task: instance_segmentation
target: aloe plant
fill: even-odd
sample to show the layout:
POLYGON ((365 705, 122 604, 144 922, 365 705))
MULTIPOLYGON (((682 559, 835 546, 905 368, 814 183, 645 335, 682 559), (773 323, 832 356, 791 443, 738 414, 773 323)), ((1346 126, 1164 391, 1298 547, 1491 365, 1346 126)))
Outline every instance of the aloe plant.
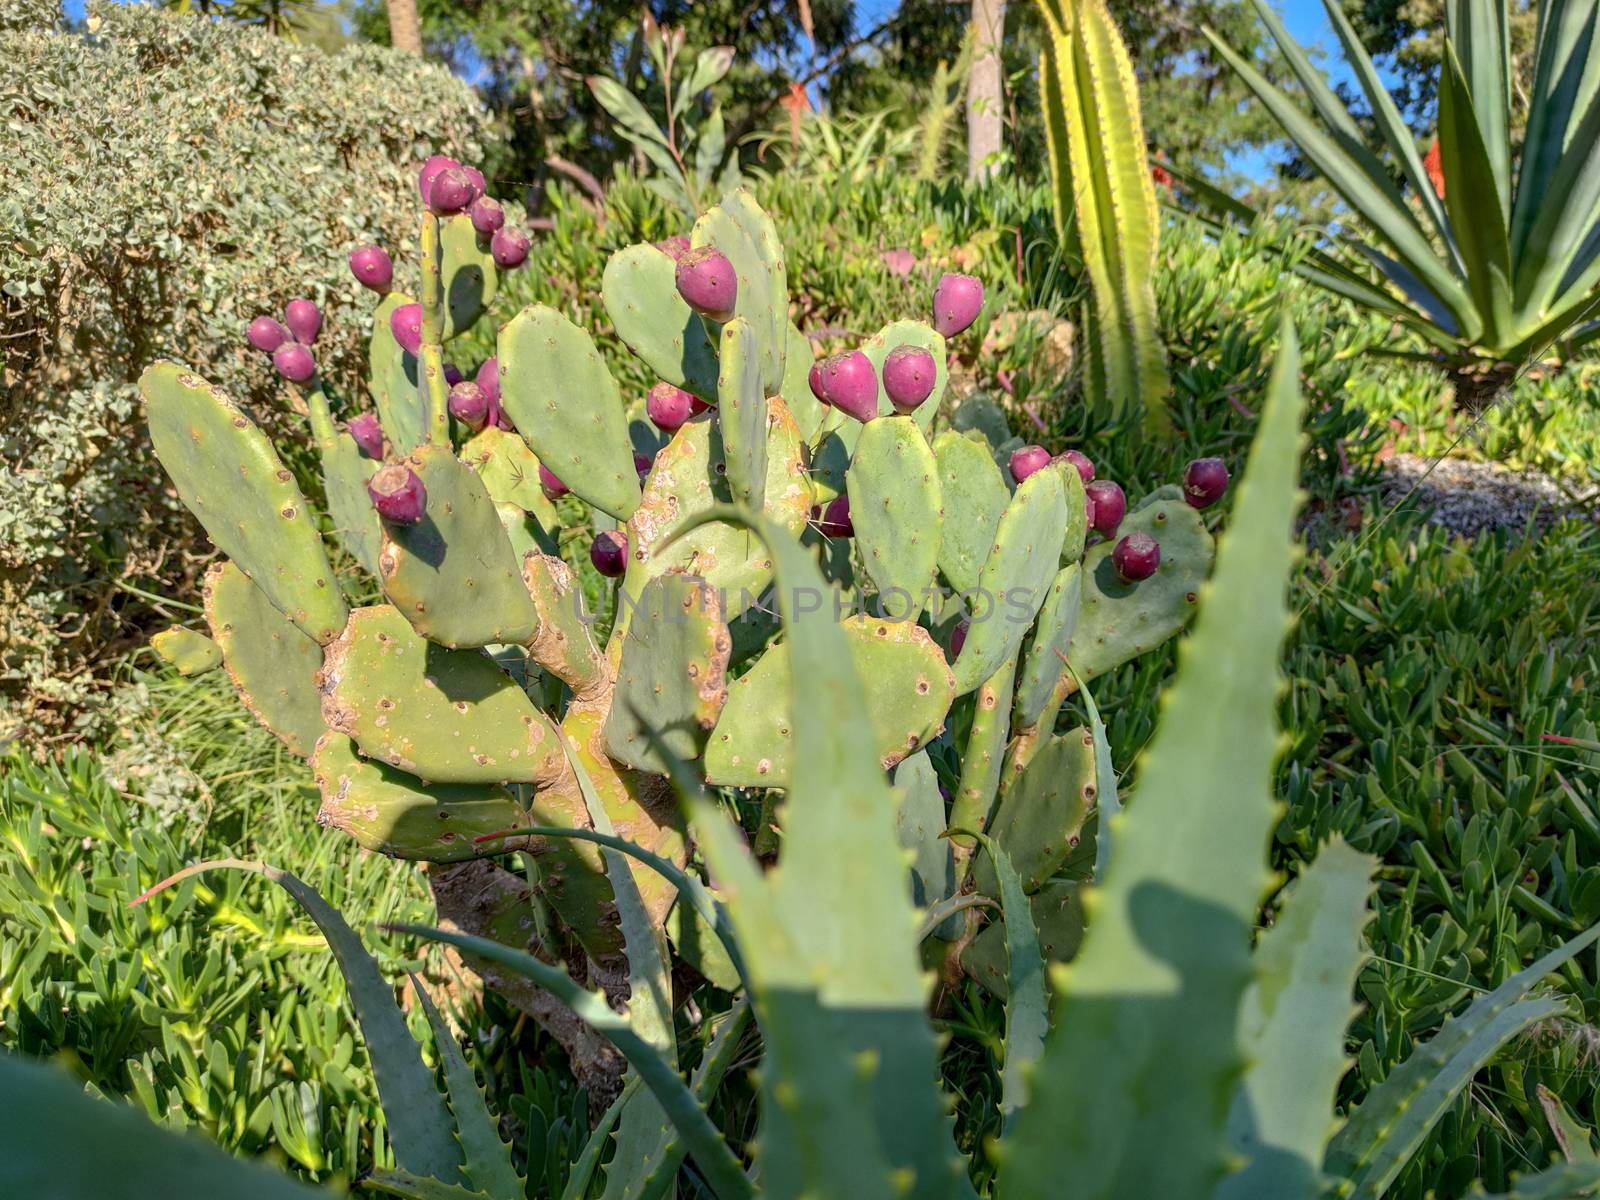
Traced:
POLYGON ((1510 115, 1512 86, 1505 0, 1450 0, 1438 92, 1437 165, 1424 156, 1337 0, 1323 0, 1382 144, 1369 146, 1361 124, 1287 32, 1267 0, 1253 0, 1314 110, 1309 115, 1208 28, 1207 36, 1361 222, 1336 240, 1376 269, 1379 282, 1328 255, 1319 256, 1310 275, 1329 290, 1416 330, 1456 382, 1458 401, 1475 408, 1494 396, 1520 368, 1559 347, 1563 356, 1600 334, 1600 294, 1600 56, 1595 46, 1596 0, 1557 0, 1540 6, 1529 115, 1520 153, 1514 148, 1510 115))

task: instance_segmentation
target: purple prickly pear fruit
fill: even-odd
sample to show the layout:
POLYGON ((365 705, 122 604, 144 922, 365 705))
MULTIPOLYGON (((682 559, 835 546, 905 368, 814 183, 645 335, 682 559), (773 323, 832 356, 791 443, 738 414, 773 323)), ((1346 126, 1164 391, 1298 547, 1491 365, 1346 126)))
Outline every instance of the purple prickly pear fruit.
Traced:
POLYGON ((1047 449, 1036 445, 1029 445, 1015 451, 1010 457, 1009 467, 1014 480, 1019 484, 1048 465, 1052 459, 1047 449))
POLYGON ((488 196, 480 196, 470 205, 469 216, 475 229, 481 236, 490 236, 503 227, 505 220, 504 210, 498 202, 488 196))
POLYGON ((480 366, 476 374, 475 381, 479 387, 492 402, 498 405, 501 394, 500 376, 497 356, 489 356, 480 366))
POLYGON ((462 166, 461 169, 466 176, 472 188, 473 200, 486 195, 486 180, 480 170, 474 167, 462 166))
POLYGON ((705 317, 717 321, 728 321, 734 313, 738 284, 737 275, 729 259, 714 247, 704 246, 686 251, 677 259, 676 282, 681 297, 693 309, 705 317))
POLYGON ((306 383, 315 376, 316 366, 312 353, 306 346, 298 342, 289 341, 282 344, 273 353, 273 365, 280 375, 293 383, 300 384, 306 383))
POLYGON ((1126 497, 1118 483, 1107 480, 1099 480, 1088 483, 1085 490, 1090 512, 1089 524, 1097 532, 1108 538, 1114 536, 1126 513, 1126 497))
POLYGON ((362 453, 369 459, 381 461, 383 457, 384 437, 379 419, 374 413, 366 412, 353 417, 347 424, 346 428, 362 453))
POLYGON ((662 432, 673 433, 691 417, 693 395, 664 381, 653 386, 647 396, 647 416, 662 432))
POLYGON ((530 241, 526 234, 518 230, 507 227, 502 227, 492 234, 490 249, 496 265, 504 269, 511 269, 521 265, 527 259, 531 245, 530 241))
POLYGON ((609 578, 617 578, 624 574, 627 566, 628 542, 626 535, 618 530, 606 530, 598 534, 590 545, 590 560, 600 574, 609 578))
POLYGON ((690 403, 690 417, 697 416, 710 410, 712 406, 707 402, 699 397, 691 394, 690 403))
POLYGON ((401 463, 393 463, 380 468, 368 483, 368 494, 381 518, 396 524, 409 525, 418 523, 424 515, 427 497, 423 482, 411 468, 401 463))
POLYGON ((420 304, 414 303, 398 307, 391 313, 390 322, 392 335, 403 350, 415 357, 419 355, 422 335, 422 309, 420 304))
POLYGON ((871 422, 878 414, 878 381, 874 367, 865 354, 859 351, 848 351, 828 357, 821 365, 822 386, 829 404, 861 422, 871 422))
POLYGON ((932 355, 923 348, 907 345, 893 349, 884 360, 882 374, 884 389, 897 413, 908 414, 917 409, 930 395, 936 380, 936 364, 932 355))
POLYGON ((1190 506, 1197 509, 1207 508, 1221 498, 1228 486, 1230 479, 1225 463, 1221 458, 1213 457, 1193 460, 1185 469, 1183 483, 1185 499, 1190 506))
POLYGON ((454 385, 450 390, 448 398, 449 413, 475 432, 483 428, 488 419, 489 411, 489 401, 477 384, 469 381, 463 381, 454 385))
POLYGON ((941 278, 935 289, 933 300, 933 326, 938 333, 947 338, 958 335, 972 325, 981 311, 984 301, 984 286, 975 276, 946 272, 941 278))
POLYGON ((825 405, 829 403, 827 398, 822 371, 822 362, 814 362, 808 373, 808 383, 811 391, 818 401, 825 405))
POLYGON ((496 426, 500 429, 507 432, 515 432, 515 427, 503 409, 496 405, 494 410, 496 426))
POLYGON ((968 635, 970 625, 968 621, 963 620, 957 624, 951 635, 950 642, 950 661, 954 661, 961 653, 968 635))
POLYGON ((393 263, 389 255, 377 245, 366 245, 358 248, 351 253, 349 261, 351 272, 360 284, 380 294, 385 294, 390 290, 393 279, 393 263))
POLYGON ((269 316, 263 315, 253 319, 247 330, 247 339, 252 346, 263 353, 271 354, 292 337, 289 330, 281 323, 269 316))
POLYGON ((470 205, 474 197, 471 180, 465 171, 458 167, 450 167, 436 174, 429 187, 427 203, 430 209, 438 215, 447 215, 462 211, 470 205))
POLYGON ((686 236, 676 235, 654 243, 655 247, 677 262, 691 249, 690 240, 686 236))
POLYGON ((653 466, 653 458, 635 451, 633 458, 635 469, 642 485, 653 466))
POLYGON ((425 162, 419 173, 418 182, 419 193, 424 202, 428 202, 432 184, 438 175, 448 169, 459 168, 459 164, 454 160, 444 155, 433 155, 425 162))
POLYGON ((1160 564, 1160 548, 1158 543, 1146 533, 1136 531, 1124 537, 1115 546, 1112 553, 1113 563, 1119 575, 1125 582, 1132 583, 1147 579, 1154 574, 1160 564))
POLYGON ((290 301, 286 306, 284 322, 297 342, 308 346, 313 345, 320 331, 322 323, 322 315, 317 305, 309 299, 298 298, 290 301))
POLYGON ((549 499, 553 501, 568 493, 569 489, 548 467, 541 463, 539 469, 540 482, 543 493, 549 499))
POLYGON ((848 538, 854 535, 853 523, 851 517, 848 495, 840 495, 831 501, 823 511, 819 525, 819 531, 825 536, 831 538, 848 538))
POLYGON ((448 386, 452 388, 463 380, 464 376, 460 369, 455 365, 451 363, 445 363, 443 366, 443 372, 445 380, 448 386))
POLYGON ((1076 450, 1069 450, 1058 456, 1056 461, 1064 461, 1071 464, 1077 471, 1083 483, 1087 485, 1095 479, 1095 466, 1093 462, 1080 452, 1076 450))

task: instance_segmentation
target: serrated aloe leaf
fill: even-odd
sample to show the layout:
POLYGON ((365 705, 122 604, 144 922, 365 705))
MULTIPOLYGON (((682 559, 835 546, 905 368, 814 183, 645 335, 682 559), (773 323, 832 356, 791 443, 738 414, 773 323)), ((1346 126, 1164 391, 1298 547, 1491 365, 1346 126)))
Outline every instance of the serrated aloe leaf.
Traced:
MULTIPOLYGON (((943 836, 946 828, 945 807, 935 771, 925 751, 919 751, 896 766, 893 776, 897 796, 896 827, 901 846, 911 854, 911 893, 916 907, 924 910, 951 897, 956 892, 957 882, 950 840, 943 836)), ((940 936, 954 937, 959 923, 951 921, 941 928, 940 936)))
POLYGON ((1487 1200, 1582 1200, 1600 1193, 1600 1163, 1586 1162, 1558 1163, 1537 1173, 1515 1175, 1512 1190, 1489 1197, 1480 1187, 1471 1192, 1471 1197, 1483 1197, 1487 1200))
POLYGON ((1078 958, 1056 973, 1055 1027, 1032 1080, 1032 1100, 1009 1140, 1006 1187, 1019 1195, 1048 1195, 1068 1178, 1082 1200, 1137 1195, 1183 1200, 1208 1198, 1227 1166, 1225 1097, 1243 1065, 1235 1034, 1240 1001, 1249 978, 1249 933, 1270 880, 1265 853, 1277 810, 1270 781, 1279 743, 1275 710, 1281 685, 1277 654, 1290 621, 1285 596, 1291 566, 1300 432, 1299 357, 1292 326, 1285 320, 1268 394, 1214 579, 1142 767, 1138 803, 1112 825, 1118 848, 1105 879, 1092 897, 1090 926, 1078 958))
POLYGON ((1367 954, 1361 942, 1376 861, 1336 839, 1324 847, 1286 895, 1278 921, 1261 936, 1251 964, 1253 980, 1240 1008, 1239 1043, 1250 1063, 1235 1093, 1228 1121, 1230 1146, 1247 1164, 1222 1182, 1216 1193, 1218 1200, 1254 1200, 1258 1197, 1313 1200, 1325 1194, 1320 1165, 1332 1127, 1337 1087, 1349 1064, 1344 1054, 1345 1031, 1356 1010, 1352 998, 1357 974, 1367 954))
POLYGON ((1007 954, 1007 979, 1006 1028, 1002 1077, 1002 1137, 1011 1131, 1028 1101, 1028 1075, 1042 1056, 1049 1024, 1043 957, 1028 898, 1008 856, 993 839, 974 831, 998 879, 1007 954))
POLYGON ((643 1088, 640 1078, 636 1074, 628 1076, 620 1093, 607 1109, 591 1132, 577 1161, 572 1164, 561 1200, 586 1200, 595 1174, 599 1167, 600 1159, 610 1143, 611 1134, 622 1114, 643 1088))
POLYGON ((396 1197, 400 1200, 492 1200, 482 1193, 456 1184, 446 1183, 434 1178, 418 1176, 402 1170, 377 1168, 362 1178, 364 1187, 378 1193, 396 1197))
POLYGON ((290 873, 264 863, 229 859, 197 863, 171 876, 139 898, 142 902, 161 890, 211 869, 231 869, 259 875, 282 887, 316 923, 337 960, 366 1043, 397 1166, 408 1173, 449 1182, 468 1182, 460 1176, 462 1157, 455 1135, 455 1124, 399 1008, 394 991, 345 919, 313 888, 290 873))
POLYGON ((1072 675, 1089 717, 1089 727, 1095 750, 1095 779, 1099 821, 1097 833, 1094 879, 1103 880, 1109 867, 1114 841, 1112 826, 1122 808, 1117 788, 1117 779, 1111 756, 1106 729, 1092 695, 1082 680, 1072 675))
POLYGON ((328 1195, 264 1165, 231 1157, 199 1133, 178 1134, 154 1124, 127 1104, 95 1100, 85 1093, 83 1084, 63 1071, 4 1052, 0 1057, 0 1109, 7 1117, 0 1125, 0 1195, 58 1200, 148 1200, 152 1197, 227 1197, 231 1200, 311 1200, 328 1195))

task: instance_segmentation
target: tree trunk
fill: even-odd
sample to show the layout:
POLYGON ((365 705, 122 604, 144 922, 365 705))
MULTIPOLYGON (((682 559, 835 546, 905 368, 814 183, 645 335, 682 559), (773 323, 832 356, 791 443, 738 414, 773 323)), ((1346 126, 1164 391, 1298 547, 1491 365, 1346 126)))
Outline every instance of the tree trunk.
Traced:
POLYGON ((387 10, 392 45, 397 49, 420 56, 423 52, 419 19, 416 0, 387 0, 387 10))
POLYGON ((979 180, 988 178, 995 170, 993 158, 1002 147, 1003 71, 1001 55, 1006 8, 1006 0, 972 0, 971 21, 973 29, 973 57, 967 88, 968 179, 979 180))

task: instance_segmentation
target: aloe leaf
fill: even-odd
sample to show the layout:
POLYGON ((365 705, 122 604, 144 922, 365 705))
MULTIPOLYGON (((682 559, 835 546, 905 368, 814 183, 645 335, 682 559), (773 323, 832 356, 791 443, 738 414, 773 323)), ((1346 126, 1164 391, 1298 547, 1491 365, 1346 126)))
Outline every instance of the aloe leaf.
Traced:
POLYGON ((620 1093, 608 1107, 592 1131, 578 1159, 569 1170, 567 1182, 562 1192, 562 1200, 586 1200, 594 1176, 599 1167, 600 1159, 610 1141, 611 1135, 622 1114, 642 1090, 641 1077, 635 1073, 628 1076, 620 1093))
POLYGON ((367 1189, 406 1200, 501 1200, 498 1196, 494 1197, 459 1185, 446 1183, 431 1177, 417 1176, 403 1170, 377 1168, 362 1178, 362 1184, 367 1189))
POLYGON ((229 859, 197 863, 171 876, 136 899, 136 904, 183 880, 213 869, 234 869, 260 875, 279 885, 297 901, 323 933, 339 964, 367 1047, 397 1167, 408 1174, 447 1182, 464 1181, 455 1123, 396 1002, 394 991, 345 919, 312 888, 291 874, 264 863, 229 859))
POLYGON ((95 1100, 85 1093, 83 1085, 62 1071, 6 1053, 0 1055, 0 1165, 0 1195, 58 1200, 148 1200, 152 1197, 226 1197, 230 1200, 310 1200, 330 1193, 303 1185, 262 1165, 231 1158, 199 1134, 178 1134, 155 1125, 127 1104, 95 1100))
POLYGON ((1564 999, 1523 999, 1538 982, 1600 938, 1600 924, 1553 950, 1475 1002, 1461 1016, 1448 1019, 1435 1036, 1417 1048, 1371 1091, 1328 1145, 1324 1170, 1349 1181, 1348 1195, 1356 1200, 1376 1200, 1398 1175, 1427 1134, 1476 1074, 1508 1041, 1537 1022, 1565 1010, 1564 999))
POLYGON ((1277 810, 1270 783, 1280 744, 1275 706, 1282 687, 1277 654, 1290 621, 1285 595, 1292 562, 1300 436, 1299 354, 1291 322, 1286 321, 1257 434, 1192 636, 1180 648, 1180 669, 1142 768, 1138 802, 1109 823, 1117 845, 1106 878, 1088 895, 1089 928, 1077 959, 1055 973, 1055 1025, 1031 1082, 1032 1098, 1008 1143, 1003 1184, 1009 1195, 1054 1195, 1069 1179, 1074 1200, 1143 1196, 1180 1200, 1206 1199, 1228 1165, 1225 1125, 1229 1096, 1244 1064, 1237 1043, 1237 1014, 1249 977, 1249 933, 1270 880, 1265 854, 1277 810))
POLYGON ((1518 1175, 1510 1192, 1489 1197, 1479 1188, 1470 1195, 1488 1200, 1580 1200, 1600 1193, 1600 1163, 1588 1162, 1561 1163, 1534 1174, 1518 1175))
POLYGON ((1086 684, 1068 662, 1066 666, 1085 705, 1094 748, 1097 821, 1095 879, 1104 881, 1109 868, 1114 838, 1113 825, 1122 809, 1117 790, 1117 779, 1111 756, 1106 730, 1097 706, 1086 684))
POLYGON ((1247 1162, 1243 1169, 1225 1179, 1216 1192, 1217 1200, 1247 1200, 1268 1195, 1281 1200, 1316 1200, 1324 1191, 1320 1165, 1333 1125, 1332 1114, 1338 1086, 1349 1065, 1344 1053, 1345 1031, 1356 1010, 1352 998, 1357 974, 1366 956, 1362 941, 1376 861, 1337 839, 1326 846, 1287 893, 1277 922, 1261 936, 1252 961, 1253 981, 1240 1010, 1240 1044, 1250 1063, 1235 1093, 1229 1123, 1231 1147, 1247 1162))

